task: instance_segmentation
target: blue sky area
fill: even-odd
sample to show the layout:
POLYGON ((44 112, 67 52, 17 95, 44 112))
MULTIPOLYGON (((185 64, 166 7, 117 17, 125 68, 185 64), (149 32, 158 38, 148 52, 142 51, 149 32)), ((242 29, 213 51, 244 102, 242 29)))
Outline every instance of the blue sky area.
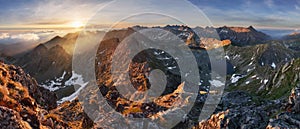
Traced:
MULTIPOLYGON (((209 18, 215 26, 221 26, 225 25, 232 26, 247 26, 251 25, 259 27, 287 28, 296 29, 300 27, 300 0, 285 0, 287 1, 279 0, 188 0, 202 10, 209 18)), ((93 14, 99 8, 109 1, 107 0, 67 0, 63 1, 59 0, 9 0, 0 0, 0 26, 12 27, 16 27, 24 25, 28 26, 33 25, 65 25, 75 20, 84 21, 88 20, 93 14)), ((170 8, 164 3, 175 1, 173 0, 166 0, 167 2, 161 2, 165 4, 159 4, 159 1, 151 3, 149 4, 156 4, 158 8, 170 8)), ((124 7, 121 7, 114 9, 115 13, 123 12, 124 7)), ((146 8, 149 5, 139 5, 146 8)), ((180 8, 185 8, 180 5, 177 6, 180 8)), ((133 0, 128 0, 129 4, 133 0)), ((131 6, 127 3, 126 7, 131 6)), ((189 15, 187 11, 186 15, 189 15)))
MULTIPOLYGON (((0 39, 8 39, 23 37, 31 35, 33 39, 44 39, 35 37, 37 32, 32 32, 33 29, 51 29, 55 28, 57 30, 65 28, 75 28, 85 25, 96 12, 101 8, 112 2, 112 0, 31 0, 0 0, 0 39), (31 31, 30 33, 18 32, 5 32, 11 29, 18 30, 26 29, 31 31)), ((218 0, 189 0, 188 3, 193 5, 204 12, 211 22, 212 25, 216 27, 225 26, 239 26, 246 27, 251 25, 261 30, 283 30, 298 31, 300 28, 300 0, 218 0)), ((117 4, 100 12, 102 14, 98 21, 92 24, 105 28, 118 16, 128 14, 130 9, 134 8, 138 9, 159 10, 168 10, 173 12, 176 14, 184 15, 184 18, 192 22, 196 19, 190 11, 189 7, 182 3, 183 0, 121 0, 123 4, 117 4)), ((157 20, 156 16, 152 18, 147 17, 144 20, 142 16, 136 22, 133 20, 131 24, 127 23, 122 27, 131 26, 135 24, 152 23, 151 19, 157 20)), ((60 32, 55 31, 55 34, 47 31, 41 34, 45 35, 50 34, 55 35, 60 32)), ((38 32, 38 37, 42 32, 38 32)), ((270 31, 265 31, 270 33, 270 31)))

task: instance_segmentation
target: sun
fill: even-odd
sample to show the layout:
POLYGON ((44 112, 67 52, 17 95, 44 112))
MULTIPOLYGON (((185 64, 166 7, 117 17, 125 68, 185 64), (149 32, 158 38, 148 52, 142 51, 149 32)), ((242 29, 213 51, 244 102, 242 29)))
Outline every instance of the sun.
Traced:
POLYGON ((80 28, 84 26, 85 25, 81 22, 79 21, 75 21, 71 23, 71 26, 74 28, 80 28))

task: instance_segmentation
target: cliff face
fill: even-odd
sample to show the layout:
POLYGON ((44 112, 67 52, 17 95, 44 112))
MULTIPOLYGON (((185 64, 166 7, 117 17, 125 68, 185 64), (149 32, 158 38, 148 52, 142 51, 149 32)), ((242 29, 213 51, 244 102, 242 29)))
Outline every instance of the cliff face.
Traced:
POLYGON ((18 129, 43 128, 83 128, 94 124, 88 120, 86 116, 85 116, 79 103, 75 102, 71 103, 65 103, 57 107, 56 102, 56 98, 55 94, 48 91, 38 86, 35 80, 27 74, 20 68, 12 65, 7 65, 0 62, 0 124, 1 128, 14 128, 18 129), (84 122, 90 124, 83 124, 84 122))
POLYGON ((2 87, 1 87, 3 92, 1 93, 5 96, 6 93, 17 102, 22 101, 18 99, 22 99, 26 98, 30 99, 34 99, 38 101, 34 103, 40 104, 43 108, 47 109, 51 109, 56 108, 56 98, 55 94, 48 91, 38 86, 37 82, 30 76, 23 71, 20 67, 16 67, 12 65, 8 65, 1 63, 0 64, 0 83, 2 87), (5 91, 9 91, 10 92, 5 92, 5 91))

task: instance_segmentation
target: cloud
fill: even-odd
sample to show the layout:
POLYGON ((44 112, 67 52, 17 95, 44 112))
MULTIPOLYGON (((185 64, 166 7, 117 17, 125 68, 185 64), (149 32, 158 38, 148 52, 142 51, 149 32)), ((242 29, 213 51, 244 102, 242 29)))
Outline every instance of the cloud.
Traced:
POLYGON ((40 39, 40 38, 37 34, 31 33, 27 33, 25 34, 19 34, 10 36, 11 39, 23 40, 26 41, 36 41, 40 39))
POLYGON ((0 44, 4 44, 21 43, 36 43, 40 41, 42 37, 39 34, 30 32, 20 33, 13 33, 7 32, 9 33, 4 32, 6 33, 0 33, 0 44))
POLYGON ((17 34, 1 33, 0 36, 0 40, 9 40, 24 41, 36 41, 40 39, 40 38, 37 34, 31 33, 17 34))
POLYGON ((0 39, 5 39, 10 37, 8 33, 1 33, 0 35, 0 39))
POLYGON ((72 30, 39 30, 21 31, 1 31, 0 29, 0 44, 6 44, 23 43, 43 43, 50 40, 51 39, 56 36, 63 36, 68 33, 73 32, 72 30))

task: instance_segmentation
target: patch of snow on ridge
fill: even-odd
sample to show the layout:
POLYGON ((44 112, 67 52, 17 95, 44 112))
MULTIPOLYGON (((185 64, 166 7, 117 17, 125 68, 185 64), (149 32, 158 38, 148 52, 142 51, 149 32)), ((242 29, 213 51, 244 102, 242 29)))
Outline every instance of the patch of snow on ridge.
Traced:
POLYGON ((163 60, 168 60, 173 58, 170 57, 166 57, 160 58, 160 57, 156 59, 163 60))
POLYGON ((251 68, 247 69, 247 72, 249 72, 253 71, 256 67, 251 68))
POLYGON ((88 83, 89 82, 84 82, 82 75, 80 75, 76 73, 73 70, 72 72, 72 76, 69 80, 64 83, 67 85, 75 85, 75 86, 77 85, 78 86, 79 84, 80 88, 79 89, 69 96, 63 98, 57 101, 58 104, 60 104, 66 101, 72 101, 77 97, 80 92, 88 83))
POLYGON ((244 77, 241 75, 233 74, 230 80, 231 80, 231 83, 235 83, 238 82, 239 78, 240 79, 244 77))
POLYGON ((267 85, 268 80, 266 79, 263 81, 265 85, 266 83, 267 85))
POLYGON ((72 76, 69 80, 65 82, 65 85, 76 85, 74 84, 82 85, 86 83, 84 82, 83 79, 82 75, 80 75, 78 74, 73 71, 72 72, 72 76))
POLYGON ((224 86, 226 85, 222 82, 218 80, 210 80, 208 81, 212 84, 211 85, 218 87, 224 86))
POLYGON ((45 83, 41 85, 40 86, 48 90, 53 92, 54 91, 59 90, 59 89, 64 87, 61 87, 62 83, 62 79, 63 81, 65 74, 66 76, 66 72, 64 71, 63 75, 61 77, 57 78, 54 80, 48 81, 45 83))
POLYGON ((276 68, 276 64, 273 62, 271 65, 271 67, 275 69, 276 68))
POLYGON ((61 88, 57 87, 61 85, 61 83, 58 83, 52 80, 51 82, 50 80, 50 84, 46 85, 45 84, 41 85, 40 86, 52 92, 57 90, 61 88))
POLYGON ((248 66, 251 66, 253 63, 253 61, 249 63, 248 66))
POLYGON ((246 83, 245 81, 245 84, 249 84, 250 82, 251 81, 247 81, 246 83))
POLYGON ((230 60, 230 57, 227 55, 224 57, 228 60, 230 60))
POLYGON ((177 68, 178 67, 174 66, 172 67, 168 67, 169 71, 170 70, 177 68))
POLYGON ((227 30, 223 30, 223 29, 219 32, 224 33, 228 33, 228 31, 227 30))
POLYGON ((251 76, 251 78, 256 78, 257 76, 258 75, 255 75, 251 76))
POLYGON ((81 86, 78 90, 69 96, 63 98, 57 101, 57 104, 62 104, 63 102, 70 101, 70 102, 76 99, 81 90, 88 84, 88 82, 82 85, 81 86))

